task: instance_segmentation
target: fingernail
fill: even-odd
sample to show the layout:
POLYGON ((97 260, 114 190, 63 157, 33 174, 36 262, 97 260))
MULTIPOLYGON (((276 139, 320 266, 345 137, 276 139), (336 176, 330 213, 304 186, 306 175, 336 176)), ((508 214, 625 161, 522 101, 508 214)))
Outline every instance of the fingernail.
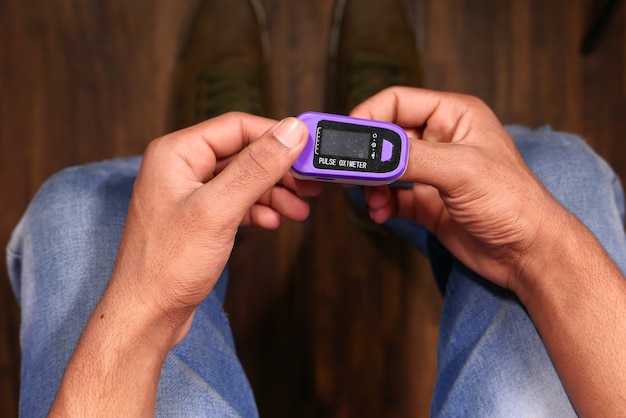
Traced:
POLYGON ((282 120, 276 127, 273 133, 274 137, 287 147, 292 148, 296 147, 302 140, 302 133, 299 122, 296 118, 290 117, 282 120))

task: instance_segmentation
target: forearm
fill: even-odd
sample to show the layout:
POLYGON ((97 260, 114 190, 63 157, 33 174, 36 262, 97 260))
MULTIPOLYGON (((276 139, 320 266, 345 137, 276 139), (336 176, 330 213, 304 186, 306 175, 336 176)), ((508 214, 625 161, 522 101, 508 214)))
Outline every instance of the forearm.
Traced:
POLYGON ((548 230, 540 242, 535 257, 538 261, 526 267, 524 281, 528 286, 520 288, 518 293, 538 329, 569 396, 580 416, 621 416, 626 399, 626 308, 626 286, 623 276, 591 233, 574 217, 568 214, 559 217, 556 225, 548 230))
POLYGON ((163 327, 161 321, 140 305, 125 298, 113 297, 108 290, 102 300, 95 309, 86 326, 76 349, 65 372, 59 391, 51 410, 51 416, 153 416, 160 373, 172 339, 168 327, 163 327))

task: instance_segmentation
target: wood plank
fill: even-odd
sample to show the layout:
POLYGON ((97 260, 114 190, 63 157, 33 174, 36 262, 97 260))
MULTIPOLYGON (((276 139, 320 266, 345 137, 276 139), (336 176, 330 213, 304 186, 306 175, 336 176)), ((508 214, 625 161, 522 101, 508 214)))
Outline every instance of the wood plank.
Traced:
MULTIPOLYGON (((322 197, 314 200, 312 218, 304 224, 286 223, 279 231, 254 231, 241 237, 234 261, 228 305, 241 356, 255 388, 262 414, 270 416, 426 416, 434 371, 434 346, 438 306, 425 261, 411 249, 378 231, 368 232, 350 219, 343 191, 330 187, 322 197)), ((67 166, 115 156, 140 153, 149 140, 167 131, 172 69, 185 26, 197 1, 148 0, 93 2, 0 0, 0 189, 4 208, 0 213, 0 241, 4 243, 38 187, 49 175, 67 166)), ((519 1, 463 0, 407 0, 420 38, 427 87, 475 94, 489 104, 504 123, 520 123, 535 127, 545 124, 581 135, 613 165, 622 180, 626 180, 626 6, 617 11, 593 54, 583 58, 578 47, 597 3, 590 0, 519 1)), ((273 48, 268 85, 272 91, 270 114, 278 118, 308 110, 324 110, 328 33, 333 0, 308 1, 264 0, 273 48)), ((0 406, 3 416, 16 416, 20 357, 17 342, 18 311, 4 271, 0 275, 0 406)))

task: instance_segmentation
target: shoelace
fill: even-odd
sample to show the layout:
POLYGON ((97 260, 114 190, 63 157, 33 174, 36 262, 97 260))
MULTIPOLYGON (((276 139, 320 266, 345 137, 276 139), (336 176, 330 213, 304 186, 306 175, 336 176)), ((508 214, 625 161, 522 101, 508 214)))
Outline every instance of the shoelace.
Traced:
POLYGON ((385 88, 395 85, 402 84, 402 76, 401 71, 402 67, 402 63, 395 61, 390 61, 359 59, 355 59, 350 63, 351 67, 350 70, 351 76, 349 82, 349 95, 347 99, 348 108, 350 109, 385 88))
POLYGON ((260 115, 264 114, 259 89, 259 77, 253 74, 239 73, 202 72, 198 77, 199 86, 196 97, 196 117, 198 120, 210 118, 229 111, 240 111, 260 115))

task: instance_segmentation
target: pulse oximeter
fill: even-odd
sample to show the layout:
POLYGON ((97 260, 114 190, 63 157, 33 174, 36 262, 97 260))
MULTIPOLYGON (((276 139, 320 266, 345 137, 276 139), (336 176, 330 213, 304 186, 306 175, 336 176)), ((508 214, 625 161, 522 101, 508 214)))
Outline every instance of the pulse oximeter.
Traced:
POLYGON ((314 180, 359 185, 379 185, 392 183, 405 172, 408 160, 409 142, 408 136, 403 129, 392 123, 317 112, 305 112, 297 117, 307 125, 309 133, 306 146, 292 167, 292 174, 299 179, 314 180))

